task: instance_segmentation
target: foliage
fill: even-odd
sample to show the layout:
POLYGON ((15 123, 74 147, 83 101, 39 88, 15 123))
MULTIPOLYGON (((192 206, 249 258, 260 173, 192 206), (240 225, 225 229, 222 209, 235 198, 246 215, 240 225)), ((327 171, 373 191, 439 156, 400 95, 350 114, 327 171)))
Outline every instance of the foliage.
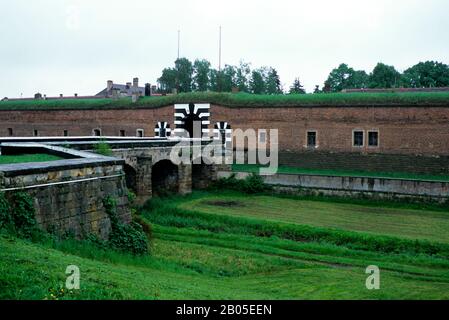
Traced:
POLYGON ((422 254, 441 257, 445 259, 449 259, 449 244, 422 240, 413 240, 396 237, 354 232, 338 229, 330 229, 321 227, 260 220, 259 219, 202 213, 195 210, 185 210, 177 207, 171 202, 159 202, 162 206, 153 210, 145 216, 154 224, 166 226, 173 226, 179 228, 193 228, 199 230, 205 230, 215 233, 227 233, 249 235, 260 237, 277 237, 283 239, 303 242, 326 243, 357 250, 378 252, 388 254, 395 254, 404 253, 416 255, 422 254))
POLYGON ((7 198, 4 193, 0 193, 0 229, 4 228, 20 237, 31 238, 35 232, 36 228, 35 212, 33 199, 27 192, 14 192, 7 198))
POLYGON ((123 224, 119 221, 116 210, 116 202, 114 198, 108 196, 102 201, 106 212, 110 218, 111 222, 111 233, 109 237, 109 244, 111 247, 120 251, 128 252, 136 255, 140 255, 148 253, 148 240, 140 224, 133 222, 128 225, 123 224))
POLYGON ((263 179, 258 175, 253 173, 247 177, 243 180, 237 179, 235 174, 233 174, 229 177, 220 179, 216 181, 209 187, 213 190, 224 190, 222 189, 235 190, 240 191, 249 194, 253 194, 262 192, 267 191, 271 189, 268 185, 264 183, 263 179))
POLYGON ((409 68, 403 73, 402 84, 406 87, 418 88, 429 87, 444 87, 449 86, 449 65, 444 64, 440 62, 432 61, 428 61, 424 62, 421 62, 409 68))
POLYGON ((0 230, 4 228, 8 227, 12 225, 12 213, 11 206, 9 202, 6 198, 4 193, 0 191, 0 230))
POLYGON ((178 103, 196 103, 207 102, 228 107, 255 107, 262 108, 266 107, 273 108, 319 106, 383 106, 391 104, 409 106, 424 106, 434 104, 448 105, 449 99, 449 92, 415 93, 343 93, 321 94, 289 95, 257 95, 245 93, 232 94, 226 93, 206 92, 208 93, 188 93, 158 97, 143 97, 133 104, 129 98, 113 99, 70 99, 9 101, 0 101, 0 110, 53 110, 76 109, 80 110, 93 109, 97 110, 116 109, 127 109, 159 108, 178 103))
POLYGON ((259 69, 257 70, 253 70, 252 73, 249 86, 250 88, 250 92, 256 94, 261 94, 265 93, 266 89, 266 84, 264 78, 265 78, 263 69, 259 69))
POLYGON ((196 59, 193 65, 194 70, 193 81, 193 89, 196 91, 204 92, 208 90, 209 89, 210 81, 210 77, 209 79, 210 74, 211 66, 210 62, 204 59, 200 60, 196 59))
POLYGON ((102 140, 95 144, 94 143, 94 148, 95 152, 101 155, 106 156, 111 156, 112 154, 112 149, 111 147, 106 141, 102 140))
POLYGON ((178 85, 179 92, 192 92, 193 76, 194 69, 192 63, 186 58, 180 58, 175 61, 175 70, 177 71, 177 75, 178 85))
POLYGON ((345 63, 339 65, 336 69, 333 69, 326 80, 325 85, 328 91, 333 92, 339 92, 345 89, 366 88, 368 80, 368 76, 365 71, 356 71, 345 63))
POLYGON ((378 63, 372 72, 369 76, 369 88, 395 88, 400 86, 401 75, 393 66, 389 66, 382 63, 378 63))
MULTIPOLYGON (((299 79, 300 78, 295 78, 295 79, 291 87, 290 88, 289 93, 292 94, 306 94, 306 92, 299 79)), ((316 93, 315 91, 314 93, 316 93)))
POLYGON ((22 154, 20 155, 0 155, 0 164, 24 163, 33 162, 41 162, 54 161, 64 159, 62 158, 54 155, 46 154, 22 154))

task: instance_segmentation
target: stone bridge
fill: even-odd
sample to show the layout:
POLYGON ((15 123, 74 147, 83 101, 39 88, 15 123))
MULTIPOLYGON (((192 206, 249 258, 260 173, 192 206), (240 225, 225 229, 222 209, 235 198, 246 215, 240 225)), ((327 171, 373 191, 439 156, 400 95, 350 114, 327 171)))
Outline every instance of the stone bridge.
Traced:
MULTIPOLYGON (((14 139, 0 138, 0 148, 9 153, 20 152, 20 148, 28 150, 36 149, 36 145, 45 146, 45 152, 69 158, 81 157, 76 154, 76 150, 82 154, 95 154, 99 144, 107 144, 112 154, 107 156, 124 160, 123 169, 128 189, 132 190, 142 200, 161 193, 169 192, 183 194, 191 193, 192 188, 206 188, 211 181, 216 180, 218 171, 229 168, 225 165, 208 165, 201 161, 194 161, 186 163, 176 164, 172 163, 171 156, 174 148, 182 140, 178 138, 151 138, 141 139, 110 137, 97 138, 93 137, 53 137, 49 138, 28 138, 14 139), (66 155, 61 150, 61 146, 67 150, 66 155)), ((197 139, 194 144, 200 148, 211 143, 221 143, 210 139, 197 139)), ((196 139, 183 139, 184 143, 191 144, 196 139)))

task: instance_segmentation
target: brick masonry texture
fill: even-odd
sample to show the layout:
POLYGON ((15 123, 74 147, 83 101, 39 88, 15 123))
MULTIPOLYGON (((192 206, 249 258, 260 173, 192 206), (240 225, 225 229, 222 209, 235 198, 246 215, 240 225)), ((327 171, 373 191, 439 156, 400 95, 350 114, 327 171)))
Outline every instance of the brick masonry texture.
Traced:
MULTIPOLYGON (((280 162, 295 164, 295 157, 299 162, 307 157, 318 162, 318 166, 325 167, 332 162, 333 154, 352 155, 356 160, 358 155, 361 161, 379 163, 373 158, 360 156, 373 155, 386 155, 384 159, 394 168, 414 168, 423 167, 436 168, 443 165, 443 171, 447 169, 447 160, 449 156, 449 106, 409 106, 305 107, 265 108, 248 107, 242 108, 211 105, 210 129, 219 121, 228 121, 233 129, 279 129, 279 148, 281 152, 280 162), (353 147, 353 130, 363 130, 365 134, 363 147, 353 147), (306 145, 306 138, 308 130, 317 132, 317 148, 310 150, 306 145), (367 142, 369 130, 377 131, 379 135, 379 147, 369 147, 367 142), (400 155, 398 165, 394 166, 396 158, 389 155, 400 155)), ((33 136, 33 130, 38 130, 40 136, 63 136, 63 130, 68 130, 69 136, 92 135, 92 129, 101 128, 103 135, 119 136, 120 130, 125 130, 127 136, 136 136, 136 129, 145 129, 145 136, 154 136, 154 129, 157 121, 166 121, 174 129, 174 105, 169 105, 161 108, 100 110, 11 111, 0 111, 0 136, 8 136, 8 128, 12 128, 14 136, 33 136)), ((373 164, 368 169, 378 170, 383 168, 373 164)), ((348 158, 348 163, 358 163, 348 158)))

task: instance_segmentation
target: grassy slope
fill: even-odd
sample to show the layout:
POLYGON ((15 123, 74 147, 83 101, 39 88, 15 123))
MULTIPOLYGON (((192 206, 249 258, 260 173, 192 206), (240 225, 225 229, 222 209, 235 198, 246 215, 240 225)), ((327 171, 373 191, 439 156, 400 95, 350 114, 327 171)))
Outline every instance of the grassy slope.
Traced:
MULTIPOLYGON (((151 256, 133 257, 113 252, 104 252, 84 244, 67 241, 56 244, 43 243, 37 244, 0 235, 0 299, 42 299, 49 297, 48 289, 56 289, 65 283, 65 268, 73 263, 81 269, 81 290, 61 297, 65 299, 267 299, 449 299, 449 260, 425 255, 397 254, 387 254, 352 249, 323 243, 299 242, 273 237, 250 236, 243 231, 232 233, 210 231, 205 228, 193 228, 183 227, 181 221, 175 219, 170 223, 159 223, 164 217, 178 214, 168 209, 211 197, 204 193, 197 193, 191 196, 164 201, 165 207, 144 209, 144 217, 153 223, 155 239, 152 246, 151 256), (381 267, 381 291, 370 291, 365 288, 365 267, 373 264, 381 267)), ((217 214, 203 215, 209 227, 214 228, 217 214)), ((296 201, 296 206, 301 208, 302 202, 296 201)), ((280 211, 274 206, 272 212, 280 211)), ((275 203, 279 198, 270 198, 275 203)))
POLYGON ((233 194, 213 195, 203 197, 193 198, 180 204, 180 208, 212 214, 219 214, 233 216, 244 216, 267 220, 280 221, 323 227, 335 228, 369 233, 404 237, 411 239, 424 239, 449 243, 449 213, 421 210, 413 210, 397 208, 385 208, 351 204, 299 200, 264 196, 253 196, 233 194), (238 204, 234 206, 214 205, 214 202, 226 202, 238 200, 238 204))
POLYGON ((0 158, 0 165, 3 164, 21 163, 30 162, 42 162, 58 160, 63 159, 59 157, 54 155, 42 154, 31 154, 29 155, 1 155, 0 158))
POLYGON ((0 238, 0 299, 42 299, 49 298, 48 290, 60 288, 65 282, 65 267, 74 264, 81 269, 81 290, 61 297, 61 299, 424 299, 436 299, 449 298, 449 277, 447 267, 421 268, 399 264, 391 270, 382 271, 381 279, 382 291, 367 291, 364 285, 366 277, 364 271, 367 263, 376 263, 382 267, 389 264, 378 257, 353 259, 353 265, 349 259, 340 265, 331 255, 304 254, 294 250, 280 250, 268 243, 257 243, 257 239, 245 237, 219 237, 211 233, 185 235, 178 230, 157 228, 152 258, 132 258, 116 255, 111 257, 98 255, 91 251, 88 258, 83 257, 83 253, 70 254, 20 240, 0 238))
MULTIPOLYGON (((359 171, 339 170, 317 169, 309 169, 294 167, 284 166, 280 166, 277 172, 287 174, 295 174, 318 175, 343 176, 360 177, 380 177, 387 178, 410 179, 424 180, 441 181, 449 181, 449 176, 445 175, 433 175, 417 174, 402 172, 379 172, 359 171)), ((234 164, 232 167, 233 171, 238 172, 251 172, 258 173, 261 166, 260 165, 242 164, 234 164)))
POLYGON ((116 100, 108 99, 67 99, 6 101, 0 102, 0 110, 55 109, 84 109, 121 108, 126 107, 137 108, 142 107, 151 108, 155 108, 178 103, 188 103, 192 102, 196 103, 205 102, 219 104, 226 106, 251 107, 328 106, 356 106, 360 105, 364 106, 379 105, 404 105, 408 106, 419 105, 449 105, 449 92, 425 93, 344 93, 322 94, 292 95, 258 95, 241 93, 237 94, 208 92, 210 93, 188 93, 170 96, 160 97, 145 97, 140 99, 137 103, 133 104, 130 98, 124 98, 116 100))

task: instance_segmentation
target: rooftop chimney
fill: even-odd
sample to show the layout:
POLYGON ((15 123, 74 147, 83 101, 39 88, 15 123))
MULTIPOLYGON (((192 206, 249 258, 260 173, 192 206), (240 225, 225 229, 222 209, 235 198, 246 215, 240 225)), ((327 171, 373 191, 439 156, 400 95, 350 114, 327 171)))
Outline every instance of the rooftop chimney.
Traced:
POLYGON ((126 84, 126 88, 129 89, 131 86, 131 82, 127 82, 126 84))
POLYGON ((140 80, 136 77, 137 78, 133 78, 133 87, 136 88, 138 87, 138 80, 140 80))
POLYGON ((112 80, 108 80, 107 83, 107 90, 109 93, 112 89, 113 87, 113 82, 112 80))

